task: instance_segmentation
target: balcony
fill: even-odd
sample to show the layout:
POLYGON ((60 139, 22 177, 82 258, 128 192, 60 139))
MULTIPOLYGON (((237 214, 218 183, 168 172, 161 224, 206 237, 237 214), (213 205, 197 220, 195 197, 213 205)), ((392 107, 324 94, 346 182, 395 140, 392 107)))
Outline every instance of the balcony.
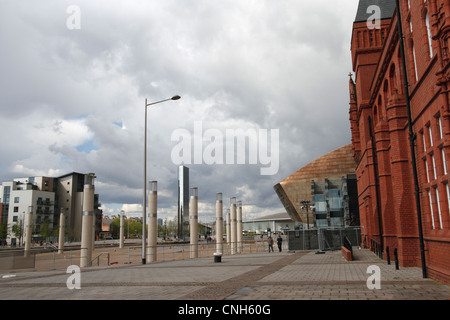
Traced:
POLYGON ((46 199, 44 200, 40 198, 38 198, 37 203, 37 205, 52 206, 54 205, 54 201, 49 200, 51 199, 46 199))

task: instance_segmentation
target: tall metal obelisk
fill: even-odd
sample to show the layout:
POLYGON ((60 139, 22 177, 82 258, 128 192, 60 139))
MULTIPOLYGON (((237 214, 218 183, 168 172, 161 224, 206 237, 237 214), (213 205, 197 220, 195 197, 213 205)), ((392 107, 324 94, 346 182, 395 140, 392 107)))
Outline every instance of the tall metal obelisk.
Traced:
POLYGON ((189 168, 183 166, 179 166, 178 177, 178 239, 183 240, 187 237, 189 237, 189 203, 190 199, 189 190, 189 168))

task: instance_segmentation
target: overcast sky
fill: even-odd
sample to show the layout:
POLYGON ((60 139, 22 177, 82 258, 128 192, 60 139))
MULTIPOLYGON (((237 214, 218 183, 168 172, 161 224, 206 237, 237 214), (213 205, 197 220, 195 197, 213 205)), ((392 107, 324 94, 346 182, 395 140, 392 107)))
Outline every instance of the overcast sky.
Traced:
POLYGON ((142 213, 144 125, 144 104, 180 95, 181 99, 148 107, 148 180, 158 180, 158 217, 176 217, 178 159, 190 159, 190 186, 199 188, 199 220, 207 223, 215 218, 215 192, 223 192, 224 208, 229 207, 229 198, 234 196, 243 201, 243 214, 246 219, 285 211, 272 187, 314 159, 350 142, 348 74, 351 70, 350 39, 359 0, 219 0, 81 0, 77 1, 49 0, 0 0, 0 181, 31 176, 60 176, 70 172, 97 173, 96 189, 106 214, 116 214, 123 208, 129 216, 142 213), (251 150, 245 149, 245 164, 229 163, 226 152, 226 130, 251 130, 261 135, 255 143, 260 153, 250 162, 251 150), (260 170, 271 166, 273 173, 264 176, 260 170), (195 160, 195 150, 205 153, 195 160), (195 144, 203 135, 203 145, 195 144), (192 152, 185 147, 191 142, 192 152))

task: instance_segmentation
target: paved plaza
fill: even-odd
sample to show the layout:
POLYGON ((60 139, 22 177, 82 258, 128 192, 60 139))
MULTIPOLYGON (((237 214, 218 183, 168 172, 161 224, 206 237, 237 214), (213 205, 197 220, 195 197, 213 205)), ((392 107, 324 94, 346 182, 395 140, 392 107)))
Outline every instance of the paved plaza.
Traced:
POLYGON ((401 268, 397 271, 394 264, 389 265, 370 251, 354 249, 355 261, 348 262, 342 256, 340 251, 328 252, 319 255, 314 252, 284 252, 243 254, 223 257, 221 262, 215 262, 213 257, 165 262, 159 262, 142 265, 123 265, 83 268, 79 274, 80 289, 69 289, 67 285, 69 277, 73 276, 64 270, 17 272, 0 273, 0 299, 5 300, 184 300, 349 300, 450 300, 450 287, 429 279, 423 279, 421 268, 401 268), (379 266, 380 288, 368 289, 368 280, 373 274, 368 269, 372 265, 379 266))

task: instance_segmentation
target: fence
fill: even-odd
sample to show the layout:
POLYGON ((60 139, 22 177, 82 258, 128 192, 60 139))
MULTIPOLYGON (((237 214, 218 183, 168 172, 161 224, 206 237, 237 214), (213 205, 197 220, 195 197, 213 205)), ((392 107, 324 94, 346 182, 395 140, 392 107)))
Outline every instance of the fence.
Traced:
MULTIPOLYGON (((50 251, 31 251, 30 256, 26 259, 22 250, 6 250, 0 251, 0 271, 6 271, 25 270, 29 269, 42 271, 51 270, 65 270, 71 265, 79 265, 81 256, 87 256, 86 249, 74 248, 70 249, 65 249, 63 253, 59 255, 56 250, 50 251)), ((125 246, 122 250, 117 246, 97 247, 92 254, 92 260, 89 262, 89 266, 98 266, 103 267, 113 265, 142 264, 142 246, 125 246)), ((188 244, 172 244, 158 245, 155 252, 156 258, 146 255, 147 264, 153 261, 159 262, 190 259, 193 252, 198 252, 198 258, 204 258, 213 257, 216 252, 216 243, 212 242, 202 242, 197 245, 197 250, 193 250, 194 246, 188 244)), ((241 246, 224 243, 222 247, 222 256, 231 255, 234 248, 234 255, 264 252, 268 252, 268 248, 267 239, 256 237, 255 240, 246 240, 241 243, 241 246)), ((287 250, 288 248, 286 239, 283 239, 283 246, 282 250, 287 250)), ((274 248, 274 252, 278 251, 275 239, 274 248)))
MULTIPOLYGON (((216 252, 216 244, 212 242, 206 242, 204 243, 199 243, 196 249, 194 245, 188 244, 158 245, 156 251, 153 255, 146 255, 148 261, 168 261, 190 259, 196 253, 198 258, 202 258, 213 257, 216 252)), ((241 243, 241 246, 226 243, 222 244, 222 256, 230 255, 247 254, 265 252, 269 252, 269 248, 266 237, 262 239, 254 240, 248 240, 241 243)), ((142 257, 141 246, 128 247, 128 259, 125 263, 134 263, 141 260, 136 257, 142 257)), ((288 248, 285 238, 282 246, 282 250, 287 250, 288 248)), ((279 250, 274 239, 274 252, 279 250)))
MULTIPOLYGON (((27 256, 24 256, 24 251, 19 249, 11 250, 6 250, 0 251, 0 271, 4 271, 25 270, 29 269, 42 271, 47 270, 52 270, 65 269, 71 265, 79 265, 81 257, 87 257, 88 252, 86 248, 66 249, 62 254, 58 254, 58 250, 31 250, 27 256)), ((88 266, 92 266, 109 265, 109 252, 94 252, 97 256, 92 256, 92 260, 88 262, 88 266), (101 263, 100 257, 105 256, 107 263, 101 263)))
POLYGON ((344 236, 348 239, 352 246, 360 246, 361 242, 360 227, 351 227, 349 228, 323 228, 308 230, 300 230, 290 231, 287 233, 288 245, 288 249, 293 251, 310 250, 319 250, 323 251, 334 250, 339 250, 344 244, 344 236))
POLYGON ((36 256, 34 253, 29 255, 25 257, 23 251, 16 251, 6 252, 2 251, 4 252, 0 252, 0 271, 4 270, 27 269, 34 269, 36 264, 36 256))

